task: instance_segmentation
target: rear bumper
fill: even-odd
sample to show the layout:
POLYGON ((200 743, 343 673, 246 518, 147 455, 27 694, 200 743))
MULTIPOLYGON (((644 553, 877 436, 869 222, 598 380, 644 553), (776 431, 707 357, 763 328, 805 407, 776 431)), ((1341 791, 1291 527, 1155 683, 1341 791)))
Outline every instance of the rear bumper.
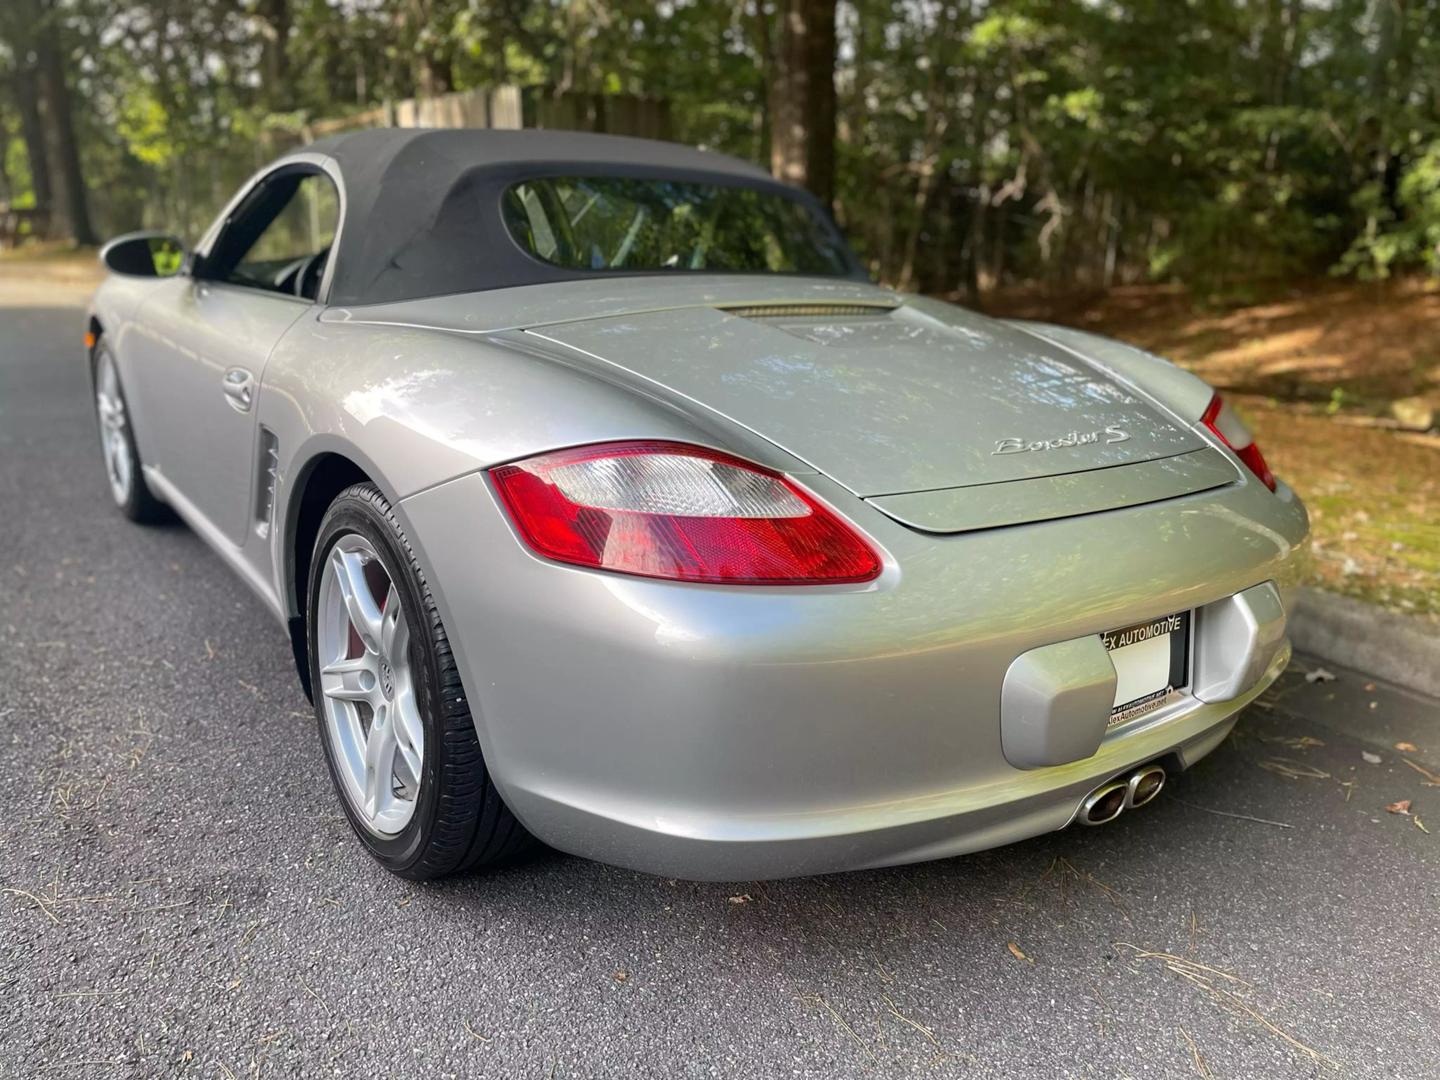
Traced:
POLYGON ((785 590, 687 586, 570 569, 535 559, 518 545, 482 476, 468 476, 404 500, 400 507, 455 647, 488 766, 507 803, 537 836, 562 850, 667 876, 722 880, 793 876, 938 858, 991 847, 1066 826, 1089 790, 1141 763, 1159 759, 1185 769, 1222 742, 1239 710, 1277 677, 1290 653, 1284 642, 1258 681, 1227 701, 1206 703, 1186 694, 1162 710, 1107 733, 1094 755, 1054 767, 1018 769, 1005 758, 1000 706, 1005 673, 1017 656, 1038 647, 1212 603, 1266 581, 1274 581, 1287 608, 1308 528, 1303 508, 1286 488, 1276 497, 1254 482, 1123 511, 954 536, 931 536, 905 529, 816 475, 799 478, 867 532, 886 557, 886 571, 871 585, 785 590))
POLYGON ((1239 711, 1278 677, 1291 655, 1287 644, 1261 682, 1241 698, 1221 706, 1203 705, 1182 721, 1117 740, 1077 767, 1019 774, 1009 783, 965 789, 878 806, 866 805, 783 817, 746 815, 743 811, 708 818, 623 820, 521 788, 507 793, 517 814, 552 846, 594 859, 674 878, 717 881, 770 879, 903 864, 955 856, 1008 844, 1067 827, 1073 820, 1081 802, 1093 789, 1141 764, 1157 761, 1172 773, 1189 767, 1215 749, 1233 729, 1239 711))

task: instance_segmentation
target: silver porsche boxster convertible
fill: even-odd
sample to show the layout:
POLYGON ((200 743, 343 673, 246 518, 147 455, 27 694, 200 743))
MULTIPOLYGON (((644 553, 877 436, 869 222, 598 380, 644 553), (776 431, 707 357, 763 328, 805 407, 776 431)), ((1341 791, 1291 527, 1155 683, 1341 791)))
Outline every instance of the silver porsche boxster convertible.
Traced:
POLYGON ((1210 753, 1289 659, 1286 619, 1308 532, 1307 515, 1234 412, 1201 380, 1148 353, 1072 329, 999 320, 872 285, 825 210, 812 199, 729 157, 657 142, 570 133, 379 130, 341 135, 280 159, 250 180, 192 249, 163 234, 132 234, 110 243, 86 333, 105 468, 115 504, 134 521, 182 517, 285 623, 341 805, 364 845, 393 872, 423 879, 499 862, 535 843, 673 877, 747 880, 956 856, 1079 823, 1103 824, 1156 798, 1168 776, 1210 753))

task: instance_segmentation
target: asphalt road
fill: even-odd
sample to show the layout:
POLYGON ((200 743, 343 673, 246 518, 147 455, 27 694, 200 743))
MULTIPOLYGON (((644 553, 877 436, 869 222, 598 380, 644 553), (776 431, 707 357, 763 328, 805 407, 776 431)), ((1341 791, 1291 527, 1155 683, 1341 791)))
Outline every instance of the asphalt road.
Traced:
POLYGON ((1440 1074, 1440 791, 1404 758, 1440 774, 1440 706, 1341 670, 1335 683, 1306 684, 1299 667, 1243 719, 1234 738, 1149 807, 1102 829, 1074 829, 990 853, 908 868, 772 883, 686 884, 550 854, 495 875, 421 887, 387 876, 360 851, 338 809, 282 631, 188 529, 132 527, 108 506, 78 344, 83 326, 72 296, 37 287, 0 308, 0 735, 4 748, 0 830, 0 1075, 8 1077, 498 1076, 993 1077, 1434 1077, 1440 1074), (1414 817, 1385 812, 1408 798, 1414 817))

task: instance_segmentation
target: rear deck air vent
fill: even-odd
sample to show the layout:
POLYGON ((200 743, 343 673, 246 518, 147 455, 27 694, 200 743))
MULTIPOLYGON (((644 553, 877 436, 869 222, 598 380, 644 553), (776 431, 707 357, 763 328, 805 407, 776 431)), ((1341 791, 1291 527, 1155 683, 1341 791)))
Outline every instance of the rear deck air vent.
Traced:
POLYGON ((773 303, 720 306, 721 311, 744 318, 759 319, 853 317, 873 317, 878 318, 887 316, 899 306, 894 304, 848 303, 773 303))

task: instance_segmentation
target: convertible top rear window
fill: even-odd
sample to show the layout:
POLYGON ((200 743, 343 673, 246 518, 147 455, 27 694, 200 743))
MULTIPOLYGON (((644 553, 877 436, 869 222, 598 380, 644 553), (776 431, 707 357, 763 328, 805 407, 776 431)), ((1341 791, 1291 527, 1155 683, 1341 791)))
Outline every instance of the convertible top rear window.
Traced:
POLYGON ((633 273, 656 271, 791 273, 849 277, 853 270, 842 240, 815 207, 774 190, 678 180, 616 176, 565 176, 524 180, 507 188, 502 203, 506 228, 523 250, 550 265, 571 270, 633 273))
POLYGON ((758 167, 724 155, 658 141, 572 131, 383 128, 346 132, 309 145, 304 158, 324 155, 339 173, 344 216, 329 275, 328 305, 346 307, 647 272, 790 273, 869 280, 819 201, 805 191, 784 186, 758 167))

